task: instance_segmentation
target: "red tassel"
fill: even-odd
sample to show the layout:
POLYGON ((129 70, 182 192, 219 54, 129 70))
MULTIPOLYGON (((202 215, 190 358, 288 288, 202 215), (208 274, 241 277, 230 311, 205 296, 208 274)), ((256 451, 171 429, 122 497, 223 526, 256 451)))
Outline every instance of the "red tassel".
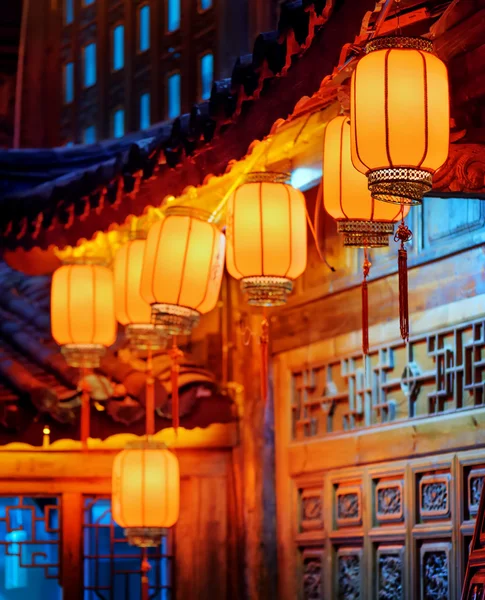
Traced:
POLYGON ((269 324, 265 316, 262 322, 262 333, 260 338, 261 358, 261 393, 263 405, 266 403, 268 394, 268 354, 269 332, 269 324))
POLYGON ((87 452, 88 446, 88 440, 90 432, 90 392, 89 385, 86 379, 87 375, 87 369, 82 367, 81 375, 82 379, 81 384, 81 391, 82 389, 81 398, 81 442, 82 450, 87 452))
POLYGON ((179 367, 178 361, 183 355, 182 351, 178 348, 175 335, 174 335, 172 348, 169 354, 172 360, 171 371, 172 399, 172 423, 176 435, 178 435, 179 421, 179 385, 178 383, 179 367))
POLYGON ((152 351, 149 347, 147 357, 146 384, 146 425, 146 432, 147 436, 152 436, 155 432, 155 394, 152 359, 152 351))
POLYGON ((149 581, 148 574, 151 568, 148 559, 148 553, 147 548, 143 548, 142 557, 141 571, 142 575, 141 577, 142 591, 142 600, 149 600, 149 581))
POLYGON ((406 342, 409 340, 409 315, 408 292, 407 250, 405 248, 404 244, 412 239, 412 232, 405 224, 403 219, 394 237, 395 242, 400 241, 401 246, 398 252, 398 267, 399 289, 399 302, 400 324, 400 330, 402 339, 406 342))
POLYGON ((400 324, 400 330, 402 339, 407 342, 409 338, 409 319, 408 296, 408 284, 407 261, 407 250, 402 246, 398 252, 398 266, 399 288, 399 302, 400 324))
POLYGON ((365 248, 365 258, 363 266, 363 279, 361 288, 362 294, 362 349, 364 354, 367 355, 369 350, 369 332, 368 309, 368 285, 367 278, 370 271, 371 263, 368 259, 367 254, 367 248, 365 248))

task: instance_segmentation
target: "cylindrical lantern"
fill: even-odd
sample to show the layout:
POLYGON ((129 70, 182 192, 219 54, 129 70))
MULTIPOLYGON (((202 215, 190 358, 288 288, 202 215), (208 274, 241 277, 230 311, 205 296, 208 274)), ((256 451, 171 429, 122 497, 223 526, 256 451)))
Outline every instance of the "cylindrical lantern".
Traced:
POLYGON ((114 307, 113 273, 108 267, 92 264, 71 264, 62 266, 55 271, 52 279, 51 296, 51 326, 53 338, 62 348, 62 352, 70 365, 76 367, 97 367, 106 348, 115 342, 117 328, 114 307))
POLYGON ((358 63, 352 77, 351 94, 352 159, 354 166, 368 177, 369 188, 374 198, 390 202, 414 204, 421 202, 423 195, 432 188, 432 174, 447 160, 449 144, 449 95, 447 69, 443 62, 432 53, 432 43, 427 39, 392 36, 372 39, 366 46, 365 55, 358 63))
POLYGON ((208 312, 214 308, 218 299, 223 274, 225 243, 225 236, 213 223, 207 222, 210 214, 181 207, 174 207, 167 210, 165 218, 152 226, 148 233, 140 288, 142 297, 152 306, 152 318, 155 324, 161 327, 168 335, 187 335, 198 322, 200 315, 208 312))
POLYGON ((284 304, 293 287, 293 281, 305 271, 307 257, 307 231, 305 201, 303 194, 288 183, 289 176, 283 173, 261 172, 253 172, 248 175, 245 182, 235 190, 228 201, 227 222, 227 269, 232 276, 241 281, 241 289, 247 294, 249 304, 263 306, 275 306, 284 304))
POLYGON ((172 527, 177 521, 179 513, 180 479, 178 458, 163 445, 153 441, 139 441, 132 443, 114 459, 112 477, 112 515, 116 523, 125 529, 125 533, 130 543, 140 547, 153 547, 159 545, 165 529, 172 527))
POLYGON ((163 348, 166 344, 166 339, 163 331, 151 322, 151 307, 142 297, 140 291, 140 283, 146 243, 144 239, 134 239, 129 241, 118 250, 115 256, 114 266, 115 311, 117 320, 125 327, 125 333, 131 345, 138 349, 156 349, 163 348))
POLYGON ((394 232, 394 223, 405 216, 409 210, 409 206, 398 206, 374 200, 369 192, 365 175, 356 170, 352 163, 350 143, 351 130, 349 117, 339 116, 330 121, 326 127, 324 139, 323 162, 323 198, 325 209, 337 222, 338 231, 344 235, 344 245, 352 247, 383 247, 389 245, 389 235, 394 232))

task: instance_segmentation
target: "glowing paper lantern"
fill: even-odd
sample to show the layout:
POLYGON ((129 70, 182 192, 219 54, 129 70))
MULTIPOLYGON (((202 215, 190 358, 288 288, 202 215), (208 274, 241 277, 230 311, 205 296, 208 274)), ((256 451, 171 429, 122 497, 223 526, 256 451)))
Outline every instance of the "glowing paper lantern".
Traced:
POLYGON ((395 37, 376 38, 368 43, 365 50, 366 54, 358 63, 352 77, 351 94, 352 157, 353 165, 368 177, 369 188, 374 198, 390 202, 414 204, 421 202, 423 195, 432 188, 432 174, 447 160, 449 144, 449 95, 447 69, 443 62, 432 54, 432 43, 424 38, 395 37))
POLYGON ((106 347, 114 343, 117 329, 114 307, 113 275, 111 270, 103 266, 91 264, 72 264, 62 266, 55 271, 52 279, 51 296, 51 326, 53 338, 62 348, 62 352, 70 365, 77 367, 97 367, 106 347))
POLYGON ((225 236, 214 224, 207 221, 209 214, 182 207, 175 207, 168 210, 164 219, 154 224, 148 232, 140 289, 142 297, 152 306, 153 321, 170 335, 189 334, 194 326, 198 323, 200 315, 208 312, 214 308, 218 299, 223 274, 225 243, 225 236))
POLYGON ((125 533, 130 543, 140 547, 151 547, 159 545, 165 529, 173 526, 177 521, 179 513, 180 479, 178 458, 162 444, 151 441, 141 441, 132 443, 114 459, 112 477, 112 512, 115 522, 125 529, 125 533))
POLYGON ((264 306, 275 306, 284 304, 293 287, 293 281, 305 271, 307 257, 307 231, 305 201, 303 194, 287 183, 289 179, 288 174, 265 172, 255 172, 248 175, 245 182, 231 195, 228 202, 227 225, 227 269, 232 276, 241 281, 241 289, 247 294, 249 304, 264 306))
POLYGON ((389 245, 389 235, 394 232, 394 223, 408 213, 409 207, 398 206, 374 200, 369 192, 365 175, 356 170, 351 161, 351 148, 350 139, 351 133, 350 120, 345 116, 338 116, 328 123, 325 131, 323 157, 323 198, 325 209, 337 222, 338 231, 344 235, 344 245, 356 247, 383 247, 389 245))
POLYGON ((146 242, 142 239, 134 239, 129 241, 118 250, 115 256, 114 266, 115 311, 117 320, 125 327, 125 334, 130 341, 131 345, 139 349, 157 349, 165 346, 165 339, 162 331, 151 323, 151 307, 142 297, 140 291, 140 283, 146 242))

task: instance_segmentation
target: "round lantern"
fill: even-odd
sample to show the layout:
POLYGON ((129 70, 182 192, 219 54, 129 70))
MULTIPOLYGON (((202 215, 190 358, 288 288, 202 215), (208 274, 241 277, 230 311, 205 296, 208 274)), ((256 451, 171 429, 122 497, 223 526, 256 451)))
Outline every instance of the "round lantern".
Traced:
POLYGON ((165 531, 176 523, 179 515, 180 480, 178 458, 162 444, 152 441, 143 440, 132 443, 114 459, 112 475, 112 510, 113 518, 117 524, 125 529, 125 533, 130 544, 140 547, 153 547, 158 546, 165 531))
POLYGON ((325 131, 323 157, 323 199, 325 208, 329 215, 337 221, 338 232, 343 234, 345 247, 384 247, 389 245, 389 235, 394 233, 394 223, 405 216, 409 210, 408 206, 402 207, 374 200, 369 192, 365 175, 356 170, 351 161, 351 130, 349 117, 339 116, 329 122, 325 131))
POLYGON ((141 295, 152 307, 152 321, 170 335, 188 335, 199 320, 201 314, 207 313, 215 307, 218 299, 223 274, 225 243, 225 236, 213 223, 207 222, 211 214, 182 207, 174 207, 167 210, 165 218, 152 226, 148 233, 140 287, 141 295))
POLYGON ((55 271, 52 279, 51 296, 51 326, 53 338, 62 348, 62 352, 70 365, 76 367, 97 367, 106 347, 112 345, 116 338, 117 327, 114 308, 113 273, 108 267, 92 264, 71 264, 62 266, 55 271))
POLYGON ((432 174, 447 160, 449 144, 449 95, 447 69, 443 62, 432 53, 432 42, 423 38, 396 37, 375 38, 366 45, 364 57, 359 61, 352 77, 351 94, 352 160, 355 167, 367 175, 369 188, 374 198, 390 202, 414 204, 420 203, 424 194, 432 188, 432 174))
POLYGON ((288 183, 289 179, 288 173, 254 172, 248 175, 244 183, 236 189, 229 199, 227 217, 227 269, 232 276, 241 282, 241 288, 247 295, 249 304, 261 306, 275 306, 284 304, 293 287, 293 281, 305 271, 307 257, 307 230, 305 200, 303 194, 288 183))
POLYGON ((151 307, 142 297, 140 291, 140 283, 146 243, 144 239, 134 239, 129 241, 116 252, 114 263, 115 311, 117 320, 125 327, 125 333, 132 346, 139 349, 159 349, 165 346, 164 332, 151 323, 151 307))

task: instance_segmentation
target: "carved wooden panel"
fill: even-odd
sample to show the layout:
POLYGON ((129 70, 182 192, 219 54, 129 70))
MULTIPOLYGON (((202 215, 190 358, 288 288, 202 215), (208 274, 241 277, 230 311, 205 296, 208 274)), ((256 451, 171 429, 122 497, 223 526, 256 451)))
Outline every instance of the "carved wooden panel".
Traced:
POLYGON ((467 502, 469 514, 472 518, 477 515, 482 491, 485 478, 485 468, 476 468, 470 470, 467 480, 468 485, 467 490, 467 502))
POLYGON ((421 478, 419 484, 419 514, 422 520, 430 519, 445 518, 450 516, 451 509, 450 502, 450 473, 440 475, 426 475, 421 478))
POLYGON ((301 506, 301 519, 300 526, 302 531, 306 531, 319 530, 323 529, 323 508, 322 489, 317 487, 318 488, 308 488, 301 490, 300 498, 301 506))
POLYGON ((379 524, 393 522, 402 521, 404 517, 404 488, 402 480, 385 480, 379 482, 375 488, 375 514, 376 520, 379 524))
POLYGON ((305 549, 302 553, 303 574, 302 577, 302 592, 303 600, 318 600, 322 598, 322 576, 323 568, 322 564, 323 556, 323 549, 315 549, 305 549))
POLYGON ((422 545, 420 549, 420 600, 449 600, 451 596, 450 583, 450 564, 451 542, 441 543, 428 542, 422 545))
POLYGON ((295 370, 292 375, 292 405, 293 439, 299 440, 322 437, 333 432, 361 429, 377 424, 445 413, 458 409, 473 408, 483 405, 485 398, 485 319, 478 320, 424 335, 412 337, 407 346, 400 340, 371 350, 367 358, 358 353, 333 359, 329 362, 314 363, 295 370))
POLYGON ((361 487, 357 485, 338 485, 336 492, 336 519, 335 519, 337 526, 344 527, 360 525, 362 518, 362 506, 361 487))
POLYGON ((405 575, 404 568, 404 546, 400 545, 383 545, 378 546, 376 553, 377 574, 376 583, 376 597, 380 600, 404 600, 404 579, 405 575))
POLYGON ((360 600, 363 598, 362 591, 362 549, 357 547, 344 547, 337 550, 337 598, 340 600, 360 600))

